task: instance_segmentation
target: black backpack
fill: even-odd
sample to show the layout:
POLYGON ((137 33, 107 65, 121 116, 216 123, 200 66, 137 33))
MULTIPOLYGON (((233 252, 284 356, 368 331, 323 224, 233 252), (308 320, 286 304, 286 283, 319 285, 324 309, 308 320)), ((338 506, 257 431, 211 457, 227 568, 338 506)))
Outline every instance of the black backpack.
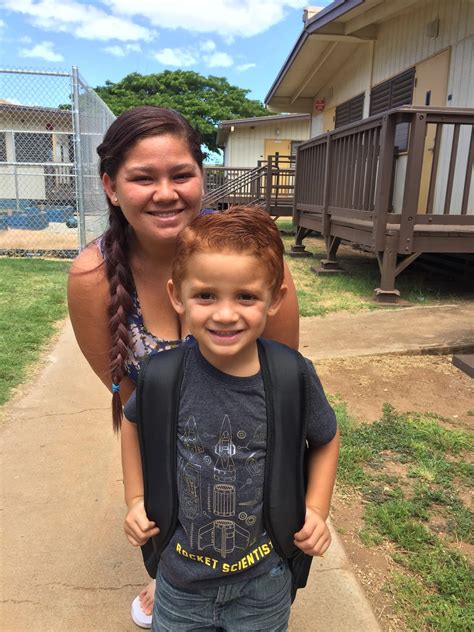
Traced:
MULTIPOLYGON (((305 516, 306 462, 307 451, 306 432, 309 409, 309 376, 304 358, 295 350, 274 341, 258 339, 258 349, 267 406, 267 444, 263 499, 263 521, 275 550, 280 557, 288 561, 292 574, 292 601, 297 589, 305 587, 312 559, 295 546, 293 535, 303 527, 305 516)), ((179 400, 185 356, 191 348, 185 344, 175 349, 150 355, 144 363, 140 372, 137 390, 137 419, 144 483, 144 502, 148 517, 160 527, 160 533, 152 539, 157 567, 159 556, 168 543, 176 527, 178 515, 178 500, 176 446, 179 400)))

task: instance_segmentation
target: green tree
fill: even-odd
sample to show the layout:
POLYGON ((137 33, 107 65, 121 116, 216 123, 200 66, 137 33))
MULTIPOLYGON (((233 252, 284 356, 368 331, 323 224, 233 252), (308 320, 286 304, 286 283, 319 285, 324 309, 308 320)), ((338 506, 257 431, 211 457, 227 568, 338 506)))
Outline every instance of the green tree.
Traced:
POLYGON ((106 81, 105 85, 94 89, 116 115, 134 106, 141 105, 156 105, 172 108, 184 115, 187 119, 201 134, 203 143, 210 151, 218 151, 216 141, 217 125, 223 120, 269 115, 260 101, 246 98, 249 91, 232 85, 223 77, 207 76, 191 71, 171 71, 167 70, 162 73, 147 75, 132 72, 117 83, 106 81))

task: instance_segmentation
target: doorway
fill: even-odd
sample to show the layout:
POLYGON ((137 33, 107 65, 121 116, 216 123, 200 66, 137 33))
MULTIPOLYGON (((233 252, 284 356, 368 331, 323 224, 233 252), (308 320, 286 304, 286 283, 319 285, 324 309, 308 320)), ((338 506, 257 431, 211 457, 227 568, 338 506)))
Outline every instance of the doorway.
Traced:
MULTIPOLYGON (((415 86, 413 96, 413 105, 446 107, 450 51, 448 49, 416 65, 415 86)), ((423 162, 418 203, 418 213, 427 213, 428 196, 433 160, 433 153, 437 126, 432 124, 427 126, 425 141, 423 162)))

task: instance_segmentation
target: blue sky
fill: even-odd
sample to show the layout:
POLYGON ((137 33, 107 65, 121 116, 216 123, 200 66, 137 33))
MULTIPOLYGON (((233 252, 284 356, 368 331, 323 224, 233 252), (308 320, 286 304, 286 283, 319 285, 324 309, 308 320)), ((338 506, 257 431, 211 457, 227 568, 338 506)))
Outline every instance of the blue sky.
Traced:
MULTIPOLYGON (((249 97, 263 100, 272 83, 303 28, 302 17, 303 9, 309 3, 299 0, 176 0, 110 0, 106 2, 81 0, 0 0, 0 67, 54 70, 68 70, 75 64, 91 87, 104 84, 106 80, 117 81, 132 71, 146 74, 178 69, 192 70, 208 75, 224 76, 233 84, 251 90, 249 97)), ((329 0, 318 1, 318 6, 327 6, 329 0)), ((0 93, 0 99, 9 97, 0 93)))

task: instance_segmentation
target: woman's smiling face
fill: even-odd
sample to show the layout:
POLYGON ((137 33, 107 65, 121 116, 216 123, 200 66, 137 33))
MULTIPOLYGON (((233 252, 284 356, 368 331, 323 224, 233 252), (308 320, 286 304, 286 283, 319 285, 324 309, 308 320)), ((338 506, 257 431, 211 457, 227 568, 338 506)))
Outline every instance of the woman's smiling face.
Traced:
POLYGON ((112 203, 120 207, 127 220, 134 230, 138 238, 143 237, 147 239, 154 238, 158 240, 173 240, 186 225, 200 212, 202 197, 202 173, 183 138, 172 134, 164 134, 142 138, 128 151, 113 181, 106 173, 103 177, 104 188, 112 203))

